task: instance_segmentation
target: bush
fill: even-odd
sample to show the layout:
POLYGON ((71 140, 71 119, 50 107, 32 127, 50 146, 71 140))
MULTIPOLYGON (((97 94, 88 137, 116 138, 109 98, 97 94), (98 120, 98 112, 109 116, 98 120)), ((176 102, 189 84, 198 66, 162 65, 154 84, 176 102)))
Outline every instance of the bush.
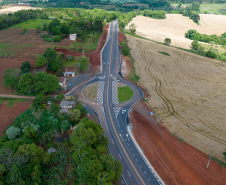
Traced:
POLYGON ((68 55, 66 56, 67 60, 72 61, 73 59, 74 58, 70 55, 68 55))
POLYGON ((23 62, 20 68, 22 69, 20 70, 22 70, 26 68, 28 68, 30 71, 31 66, 29 62, 25 61, 26 62, 23 62))
POLYGON ((29 73, 31 71, 27 68, 23 68, 25 69, 21 70, 21 75, 27 73, 29 73))
POLYGON ((54 42, 60 42, 61 41, 61 37, 57 36, 56 36, 54 37, 53 38, 54 42))
POLYGON ((166 38, 164 41, 164 44, 169 45, 171 43, 171 39, 170 38, 166 38))
POLYGON ((193 49, 197 50, 199 46, 198 41, 193 41, 191 44, 193 49))
POLYGON ((39 58, 36 60, 36 64, 35 65, 36 67, 43 66, 43 65, 48 63, 47 59, 43 56, 41 55, 37 57, 39 58))
POLYGON ((46 38, 50 36, 47 35, 49 34, 43 33, 41 35, 42 38, 46 38))
POLYGON ((21 133, 21 129, 17 127, 13 126, 11 126, 11 127, 7 129, 6 133, 8 137, 8 139, 14 139, 21 133))
POLYGON ((212 58, 216 58, 217 56, 214 52, 210 51, 208 51, 207 53, 206 51, 206 56, 212 58))
POLYGON ((64 76, 63 71, 61 70, 57 70, 55 73, 55 74, 57 77, 64 76))
POLYGON ((130 49, 127 47, 123 47, 122 51, 123 55, 128 56, 129 55, 130 49))

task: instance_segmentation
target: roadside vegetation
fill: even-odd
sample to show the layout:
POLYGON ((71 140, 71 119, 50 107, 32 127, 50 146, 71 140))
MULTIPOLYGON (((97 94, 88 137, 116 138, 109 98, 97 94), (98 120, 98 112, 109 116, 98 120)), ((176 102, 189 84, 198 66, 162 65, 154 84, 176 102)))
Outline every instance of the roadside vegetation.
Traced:
POLYGON ((118 99, 119 103, 125 102, 130 100, 133 96, 134 95, 134 91, 128 86, 123 86, 125 87, 118 87, 118 99))
POLYGON ((18 103, 27 101, 30 99, 16 98, 12 98, 0 97, 0 104, 4 103, 2 102, 4 101, 8 101, 7 107, 12 107, 14 103, 18 103))
POLYGON ((70 115, 64 114, 59 114, 59 102, 64 98, 63 94, 59 94, 56 99, 52 96, 45 97, 44 95, 38 95, 32 104, 30 109, 21 114, 15 119, 13 124, 8 127, 0 139, 0 184, 55 184, 91 184, 100 181, 106 184, 110 184, 118 180, 122 171, 122 165, 109 154, 107 150, 108 140, 104 135, 104 131, 100 125, 86 118, 87 111, 83 107, 81 103, 77 101, 77 96, 70 98, 76 102, 75 109, 69 110, 70 115), (70 133, 68 138, 63 140, 63 135, 70 133), (52 105, 47 105, 48 100, 52 102, 52 105), (69 133, 70 126, 75 128, 69 133), (52 150, 47 153, 48 149, 52 150))

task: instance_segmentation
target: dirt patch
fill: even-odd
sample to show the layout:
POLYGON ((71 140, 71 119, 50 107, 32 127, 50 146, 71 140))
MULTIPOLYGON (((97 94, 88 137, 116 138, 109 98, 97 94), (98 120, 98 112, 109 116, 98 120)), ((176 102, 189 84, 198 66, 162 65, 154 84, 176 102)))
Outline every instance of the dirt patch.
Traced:
POLYGON ((122 56, 121 74, 122 72, 123 77, 127 77, 129 74, 131 70, 132 66, 130 62, 128 57, 122 55, 121 58, 122 56))
POLYGON ((226 86, 225 82, 226 74, 226 68, 224 63, 200 56, 174 48, 161 45, 148 41, 128 36, 128 40, 133 43, 131 52, 136 51, 136 61, 134 65, 138 74, 140 68, 140 83, 148 92, 151 96, 148 100, 149 105, 153 108, 156 116, 169 130, 173 134, 202 151, 208 154, 214 149, 213 156, 221 160, 223 160, 222 152, 224 151, 226 140, 225 113, 226 109, 225 104, 225 96, 226 86), (170 56, 166 56, 159 53, 158 51, 164 51, 170 54, 170 56))
POLYGON ((124 34, 122 33, 118 33, 118 38, 119 42, 124 42, 125 41, 124 34))
POLYGON ((0 136, 2 135, 4 130, 10 125, 13 123, 15 118, 17 117, 26 110, 29 109, 31 102, 32 101, 29 101, 18 103, 13 104, 13 107, 7 107, 8 101, 3 101, 3 104, 0 105, 0 121, 1 119, 0 126, 0 136))
POLYGON ((155 19, 147 17, 142 16, 138 16, 132 19, 132 20, 126 27, 126 29, 129 29, 129 25, 133 23, 137 26, 136 29, 136 34, 155 41, 164 42, 164 38, 171 38, 171 45, 188 49, 190 49, 192 40, 185 38, 185 33, 190 29, 194 29, 198 32, 204 34, 211 35, 213 34, 220 35, 225 32, 226 28, 226 16, 222 15, 200 14, 200 21, 198 26, 195 22, 187 17, 183 16, 179 14, 166 14, 166 19, 155 19))
POLYGON ((91 101, 97 101, 97 93, 99 85, 99 82, 95 82, 97 83, 93 83, 85 87, 82 91, 83 96, 87 99, 91 101))
POLYGON ((128 86, 123 83, 117 82, 116 85, 117 89, 119 87, 121 87, 128 86))
POLYGON ((226 169, 221 167, 219 164, 211 160, 210 165, 208 169, 206 167, 208 160, 208 156, 204 153, 196 149, 192 146, 184 142, 180 142, 177 138, 173 136, 163 127, 156 122, 153 124, 150 120, 138 113, 141 109, 145 113, 145 109, 142 104, 138 102, 139 105, 132 108, 130 115, 130 121, 133 127, 133 134, 136 140, 139 144, 147 158, 160 176, 166 184, 178 184, 188 185, 221 184, 225 184, 226 176, 225 177, 226 169))

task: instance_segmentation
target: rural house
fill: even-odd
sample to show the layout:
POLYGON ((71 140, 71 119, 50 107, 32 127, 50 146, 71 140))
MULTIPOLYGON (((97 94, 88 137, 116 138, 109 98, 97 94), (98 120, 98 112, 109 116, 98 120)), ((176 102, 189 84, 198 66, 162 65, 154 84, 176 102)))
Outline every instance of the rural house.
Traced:
POLYGON ((76 102, 75 101, 63 100, 62 102, 61 100, 60 107, 62 109, 69 109, 75 107, 76 102))
POLYGON ((74 77, 75 75, 75 69, 73 68, 65 68, 65 71, 63 72, 65 77, 74 77))

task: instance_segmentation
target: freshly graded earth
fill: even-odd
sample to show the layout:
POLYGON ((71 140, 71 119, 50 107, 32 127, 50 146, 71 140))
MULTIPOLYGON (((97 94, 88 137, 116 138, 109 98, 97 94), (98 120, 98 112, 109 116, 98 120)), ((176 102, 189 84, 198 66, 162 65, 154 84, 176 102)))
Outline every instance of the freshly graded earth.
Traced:
POLYGON ((153 42, 133 37, 127 35, 127 39, 129 40, 129 47, 133 42, 131 53, 136 52, 136 62, 134 63, 137 75, 140 75, 140 84, 149 90, 148 91, 151 96, 148 100, 149 105, 152 107, 159 122, 168 128, 171 133, 209 155, 213 149, 213 156, 223 161, 223 157, 222 153, 226 147, 226 127, 225 123, 226 101, 225 95, 226 91, 226 70, 225 63, 196 55, 188 52, 171 47, 157 44, 153 42), (163 51, 169 53, 169 57, 158 52, 163 51))
POLYGON ((165 38, 171 38, 171 45, 188 49, 190 49, 192 40, 185 38, 185 33, 190 29, 195 29, 200 33, 209 35, 213 34, 220 35, 226 31, 226 15, 222 15, 200 14, 200 21, 198 25, 192 20, 188 17, 178 14, 166 14, 166 19, 155 19, 147 17, 142 16, 138 16, 132 19, 132 21, 127 25, 126 29, 129 29, 129 25, 133 23, 137 26, 136 29, 136 34, 143 37, 160 42, 164 42, 165 38))

